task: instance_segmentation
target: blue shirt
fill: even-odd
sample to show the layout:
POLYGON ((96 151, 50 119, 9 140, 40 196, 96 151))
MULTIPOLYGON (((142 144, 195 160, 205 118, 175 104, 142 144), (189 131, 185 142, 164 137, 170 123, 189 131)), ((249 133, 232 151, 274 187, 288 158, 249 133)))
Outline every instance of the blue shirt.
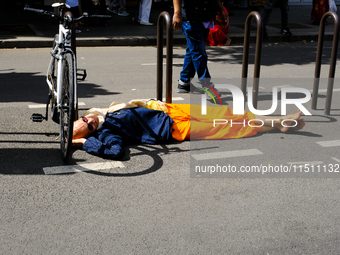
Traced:
POLYGON ((131 144, 139 144, 143 143, 152 144, 167 143, 172 141, 172 132, 171 128, 173 124, 173 121, 170 116, 161 111, 153 110, 145 108, 134 108, 130 109, 125 109, 112 113, 108 113, 104 123, 98 130, 98 137, 89 137, 83 145, 83 149, 89 153, 99 156, 115 159, 121 158, 124 154, 124 146, 131 144))

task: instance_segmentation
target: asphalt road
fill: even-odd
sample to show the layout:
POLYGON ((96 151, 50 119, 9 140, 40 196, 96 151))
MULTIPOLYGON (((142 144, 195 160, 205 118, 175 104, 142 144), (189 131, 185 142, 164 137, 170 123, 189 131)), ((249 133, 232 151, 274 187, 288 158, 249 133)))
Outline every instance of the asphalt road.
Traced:
MULTIPOLYGON (((105 160, 88 154, 81 150, 74 151, 69 167, 64 165, 60 156, 58 138, 58 126, 52 122, 34 123, 28 119, 33 112, 44 113, 42 106, 47 98, 47 89, 44 78, 49 58, 49 48, 37 49, 0 49, 0 108, 2 112, 0 134, 0 176, 1 228, 0 237, 2 254, 286 254, 336 254, 339 250, 339 177, 340 171, 337 167, 340 163, 339 124, 340 112, 338 73, 335 80, 331 116, 324 115, 325 92, 326 82, 321 82, 317 110, 310 110, 310 102, 304 104, 313 116, 305 116, 306 126, 302 131, 285 134, 277 132, 259 135, 249 138, 232 140, 185 142, 166 145, 141 145, 128 147, 124 159, 120 161, 105 160), (272 166, 295 167, 295 172, 267 173, 253 175, 248 172, 196 173, 195 166, 232 166, 239 171, 244 166, 268 167, 272 166)), ((103 48, 78 48, 78 68, 87 68, 88 78, 79 84, 80 114, 90 107, 106 107, 113 101, 126 101, 138 98, 154 98, 156 94, 156 47, 103 47, 103 48)), ((268 109, 271 105, 271 88, 298 87, 312 89, 316 49, 316 42, 306 42, 287 44, 263 44, 259 106, 268 109)), ((242 64, 242 46, 209 48, 209 69, 216 82, 237 84, 241 76, 242 64)), ((174 50, 173 69, 173 103, 189 103, 193 98, 189 95, 177 94, 175 91, 185 49, 177 46, 174 50)), ((326 42, 321 77, 328 78, 330 44, 326 42)), ((228 91, 221 90, 223 103, 232 107, 232 99, 228 91)), ((253 48, 248 77, 253 75, 253 48)), ((287 112, 296 111, 296 106, 290 105, 287 112)), ((280 114, 280 106, 274 113, 280 114)))

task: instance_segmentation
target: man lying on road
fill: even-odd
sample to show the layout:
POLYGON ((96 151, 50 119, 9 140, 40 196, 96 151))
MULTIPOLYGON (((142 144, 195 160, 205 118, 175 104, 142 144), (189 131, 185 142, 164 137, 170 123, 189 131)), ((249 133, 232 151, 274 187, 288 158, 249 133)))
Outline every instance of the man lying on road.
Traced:
POLYGON ((207 107, 207 115, 201 115, 201 105, 177 104, 167 104, 159 101, 151 100, 133 100, 128 103, 112 103, 109 108, 104 109, 94 108, 87 111, 83 117, 74 122, 73 141, 73 145, 77 147, 81 147, 89 153, 106 158, 119 159, 124 155, 124 146, 128 145, 145 143, 150 144, 170 143, 174 141, 181 141, 193 139, 227 139, 247 137, 256 135, 258 133, 276 130, 283 132, 302 129, 305 125, 305 120, 301 118, 302 112, 299 110, 293 114, 277 117, 271 117, 256 115, 250 112, 245 111, 243 115, 233 115, 232 109, 227 106, 215 107, 207 107), (216 123, 215 120, 222 120, 220 119, 229 120, 222 123, 216 123))

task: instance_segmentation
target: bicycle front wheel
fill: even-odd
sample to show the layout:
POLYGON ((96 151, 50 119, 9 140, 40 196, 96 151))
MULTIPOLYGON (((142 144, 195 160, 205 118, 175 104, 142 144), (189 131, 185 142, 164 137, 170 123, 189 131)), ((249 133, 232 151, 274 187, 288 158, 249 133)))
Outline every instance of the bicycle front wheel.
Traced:
POLYGON ((62 93, 61 97, 60 120, 60 128, 61 150, 63 159, 66 163, 69 159, 71 154, 73 129, 74 115, 75 110, 74 107, 74 90, 75 86, 74 67, 74 60, 72 54, 67 53, 64 55, 63 68, 63 72, 62 93))
MULTIPOLYGON (((48 75, 48 79, 52 85, 52 90, 50 87, 49 92, 51 97, 49 103, 49 110, 51 119, 55 122, 59 124, 60 123, 59 114, 57 107, 57 98, 55 93, 57 90, 57 83, 58 65, 58 61, 56 57, 52 56, 51 62, 49 67, 47 77, 48 75)), ((56 34, 54 39, 53 46, 53 50, 57 49, 56 48, 57 42, 59 38, 59 34, 56 34)))

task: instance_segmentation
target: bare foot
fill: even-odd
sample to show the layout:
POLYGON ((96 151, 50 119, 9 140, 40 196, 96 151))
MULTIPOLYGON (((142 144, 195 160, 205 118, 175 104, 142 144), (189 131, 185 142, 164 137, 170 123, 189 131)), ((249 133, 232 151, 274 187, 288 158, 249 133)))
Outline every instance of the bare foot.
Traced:
POLYGON ((226 40, 225 44, 223 45, 225 46, 229 46, 231 42, 231 38, 227 37, 226 40))
POLYGON ((302 113, 303 112, 299 109, 296 113, 287 115, 283 117, 280 121, 277 121, 275 126, 282 132, 284 133, 288 131, 289 129, 296 130, 302 129, 305 125, 305 121, 304 119, 300 119, 302 113), (282 121, 285 120, 284 123, 285 126, 282 125, 282 121), (293 127, 293 125, 295 124, 297 125, 293 127), (291 125, 292 127, 290 127, 291 125))
POLYGON ((301 118, 298 120, 297 121, 297 125, 295 127, 291 127, 290 130, 298 130, 302 129, 305 125, 305 120, 301 118))

